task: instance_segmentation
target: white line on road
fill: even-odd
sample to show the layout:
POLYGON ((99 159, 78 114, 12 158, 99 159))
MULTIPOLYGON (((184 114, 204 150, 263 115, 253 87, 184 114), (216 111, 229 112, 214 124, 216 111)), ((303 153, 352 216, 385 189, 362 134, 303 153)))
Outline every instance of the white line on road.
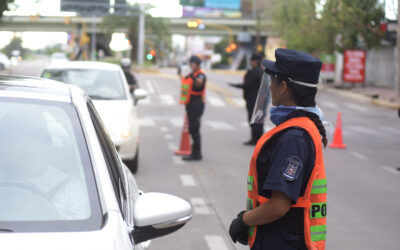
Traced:
POLYGON ((163 104, 166 105, 171 106, 176 104, 175 100, 173 96, 168 94, 161 94, 160 97, 163 104))
POLYGON ((141 99, 142 100, 138 101, 138 105, 141 106, 147 106, 151 104, 151 97, 149 96, 145 97, 147 98, 141 99))
POLYGON ((244 107, 245 105, 245 101, 241 98, 232 98, 233 102, 238 106, 240 107, 244 107))
POLYGON ((173 155, 173 160, 175 165, 183 165, 184 163, 182 159, 182 156, 178 155, 173 155))
POLYGON ((354 110, 362 112, 367 112, 370 110, 364 106, 358 105, 359 104, 349 103, 345 103, 345 106, 354 110))
POLYGON ((149 93, 150 94, 154 94, 155 90, 154 92, 154 88, 152 82, 150 80, 146 80, 147 88, 147 89, 149 93))
POLYGON ((360 153, 353 151, 348 152, 355 157, 361 160, 367 160, 367 157, 364 155, 360 153))
POLYGON ((168 143, 168 148, 172 151, 174 151, 178 149, 177 145, 174 143, 168 143))
POLYGON ((195 214, 206 214, 206 215, 210 214, 210 211, 204 199, 202 198, 190 198, 190 202, 192 205, 193 210, 195 214))
POLYGON ((383 166, 381 168, 389 172, 398 176, 400 176, 400 171, 398 171, 395 169, 391 167, 383 166))
POLYGON ((217 107, 223 107, 227 105, 219 98, 214 96, 208 96, 210 97, 206 97, 208 98, 206 99, 208 103, 212 106, 217 107))
POLYGON ((155 124, 154 120, 147 118, 140 118, 139 121, 139 126, 142 127, 155 127, 156 124, 155 124))
POLYGON ((228 250, 228 249, 224 241, 222 236, 212 235, 205 235, 205 239, 210 250, 228 250))
POLYGON ((192 176, 193 175, 180 175, 181 183, 182 181, 183 186, 189 186, 193 187, 196 186, 195 182, 192 176))
POLYGON ((172 140, 173 139, 173 135, 171 134, 165 134, 164 137, 166 140, 172 140))
POLYGON ((243 127, 249 127, 249 123, 246 121, 244 121, 240 123, 243 127))
POLYGON ((338 107, 338 105, 336 103, 332 102, 322 101, 324 102, 320 102, 319 105, 324 106, 322 107, 333 109, 337 109, 338 107))
POLYGON ((177 118, 171 118, 173 119, 169 119, 169 122, 175 127, 182 128, 184 120, 183 122, 183 119, 177 118))
POLYGON ((162 132, 168 132, 168 128, 165 126, 163 126, 160 128, 162 132))
POLYGON ((235 130, 235 127, 231 125, 226 122, 222 121, 211 121, 209 120, 205 122, 206 124, 216 130, 235 130))

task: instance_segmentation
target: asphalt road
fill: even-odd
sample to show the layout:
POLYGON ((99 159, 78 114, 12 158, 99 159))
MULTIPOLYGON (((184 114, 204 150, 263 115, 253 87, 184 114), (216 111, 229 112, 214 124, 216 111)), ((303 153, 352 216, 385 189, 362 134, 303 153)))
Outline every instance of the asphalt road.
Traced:
MULTIPOLYGON (((184 107, 178 104, 179 90, 179 82, 174 70, 163 70, 157 73, 142 73, 136 75, 142 88, 147 89, 151 95, 145 100, 139 101, 138 108, 141 128, 139 168, 136 179, 140 188, 146 192, 163 192, 181 196, 193 205, 193 219, 178 232, 152 241, 151 250, 172 250, 203 249, 217 250, 234 249, 249 249, 232 243, 227 232, 231 221, 237 213, 245 208, 246 194, 246 180, 250 158, 253 148, 249 146, 243 146, 242 142, 249 139, 250 133, 246 120, 246 114, 240 90, 228 87, 227 82, 241 82, 242 76, 238 74, 227 74, 219 72, 207 72, 208 86, 206 110, 202 120, 203 152, 203 161, 187 163, 173 153, 179 146, 184 114, 184 107)), ((325 148, 324 153, 328 182, 328 220, 327 249, 397 249, 400 229, 400 171, 395 170, 400 167, 400 120, 395 110, 379 107, 325 91, 319 91, 317 102, 324 112, 326 119, 335 126, 338 111, 342 113, 343 137, 347 149, 337 149, 325 148)), ((24 62, 11 71, 18 74, 38 75, 42 66, 37 62, 24 62)), ((272 127, 271 122, 267 122, 265 127, 272 127)))

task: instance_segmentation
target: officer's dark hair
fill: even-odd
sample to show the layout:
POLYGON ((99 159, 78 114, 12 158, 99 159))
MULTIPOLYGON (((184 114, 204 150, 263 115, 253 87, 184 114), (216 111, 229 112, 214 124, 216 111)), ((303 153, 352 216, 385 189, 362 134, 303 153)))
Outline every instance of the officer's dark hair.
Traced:
MULTIPOLYGON (((317 88, 310 87, 304 86, 294 83, 286 77, 282 76, 276 76, 280 84, 284 80, 287 84, 287 85, 294 100, 298 106, 307 107, 315 107, 316 103, 315 99, 317 91, 317 88)), ((322 123, 318 115, 314 113, 305 111, 300 109, 294 111, 290 114, 290 118, 301 117, 305 116, 309 118, 315 124, 319 131, 322 137, 322 142, 325 148, 328 142, 325 128, 322 123)))

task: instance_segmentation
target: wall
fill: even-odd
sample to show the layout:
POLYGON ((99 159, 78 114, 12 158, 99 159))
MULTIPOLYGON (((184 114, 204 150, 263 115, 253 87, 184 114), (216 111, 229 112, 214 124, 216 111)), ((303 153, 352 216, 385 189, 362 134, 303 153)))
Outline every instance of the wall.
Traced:
POLYGON ((397 82, 397 48, 392 46, 385 46, 378 49, 367 51, 366 72, 366 85, 371 86, 394 87, 397 82))

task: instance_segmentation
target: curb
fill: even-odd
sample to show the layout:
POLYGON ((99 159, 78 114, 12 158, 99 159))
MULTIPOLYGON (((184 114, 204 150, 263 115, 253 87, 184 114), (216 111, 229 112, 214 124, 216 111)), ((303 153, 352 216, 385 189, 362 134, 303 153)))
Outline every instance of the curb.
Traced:
POLYGON ((208 69, 210 70, 205 70, 207 73, 207 71, 209 72, 223 74, 227 75, 244 76, 244 74, 247 72, 244 70, 239 70, 235 71, 231 70, 215 69, 208 69))
POLYGON ((394 109, 400 109, 400 104, 395 103, 387 101, 382 99, 370 97, 362 94, 357 93, 353 93, 349 91, 345 90, 341 90, 330 87, 325 86, 321 88, 321 89, 330 93, 335 93, 344 96, 363 102, 368 102, 378 106, 394 109))

